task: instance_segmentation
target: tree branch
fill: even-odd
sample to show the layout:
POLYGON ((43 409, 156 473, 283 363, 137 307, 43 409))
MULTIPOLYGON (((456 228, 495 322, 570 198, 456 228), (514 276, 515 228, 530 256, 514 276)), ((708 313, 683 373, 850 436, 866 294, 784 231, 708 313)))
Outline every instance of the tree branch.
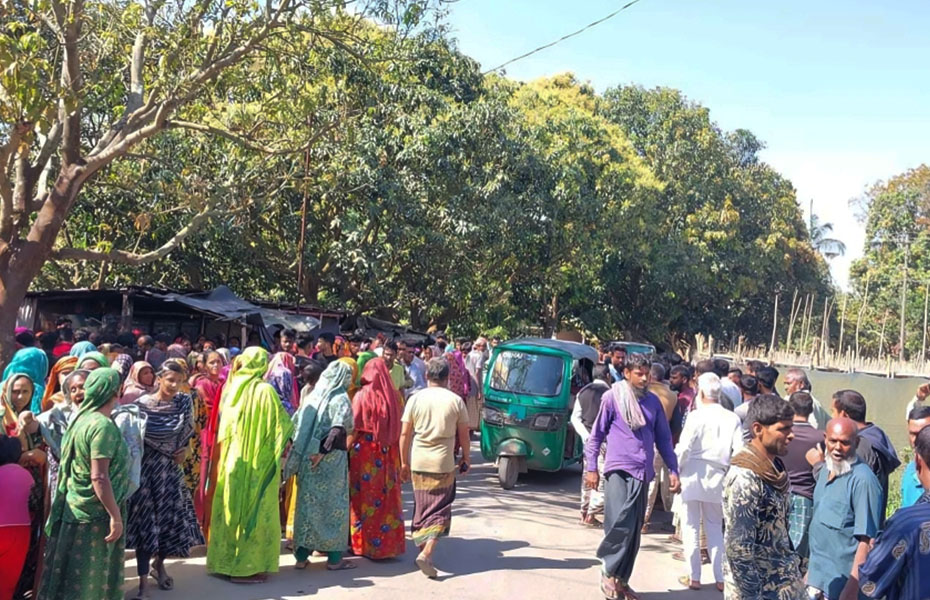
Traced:
POLYGON ((66 165, 80 162, 81 108, 81 95, 82 81, 79 48, 83 18, 83 0, 73 0, 65 5, 59 0, 54 0, 52 5, 58 25, 62 32, 63 37, 64 59, 62 64, 61 79, 62 88, 69 97, 59 100, 60 121, 63 127, 62 157, 66 165))
POLYGON ((0 147, 0 240, 8 241, 13 231, 14 193, 15 183, 11 183, 9 178, 10 160, 16 156, 25 130, 20 126, 14 126, 10 132, 7 143, 0 147))
POLYGON ((190 223, 180 230, 169 240, 157 249, 141 254, 119 250, 104 252, 86 249, 70 248, 61 248, 53 253, 54 258, 61 260, 79 260, 102 261, 135 266, 155 261, 165 257, 175 249, 189 236, 196 231, 205 221, 225 211, 215 210, 215 203, 207 206, 204 210, 193 217, 190 223))
POLYGON ((225 129, 202 124, 179 120, 171 120, 166 122, 166 128, 182 128, 218 136, 229 140, 254 151, 269 155, 281 155, 305 152, 309 149, 325 134, 337 126, 338 121, 331 122, 317 130, 302 147, 288 149, 276 149, 259 143, 225 129))

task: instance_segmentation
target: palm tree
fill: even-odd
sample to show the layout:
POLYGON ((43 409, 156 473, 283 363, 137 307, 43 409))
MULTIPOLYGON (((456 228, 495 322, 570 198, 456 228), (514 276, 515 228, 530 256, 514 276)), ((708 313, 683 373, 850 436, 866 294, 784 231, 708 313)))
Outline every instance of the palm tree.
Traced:
POLYGON ((831 259, 845 254, 846 248, 845 244, 840 240, 835 238, 829 237, 833 232, 834 227, 832 223, 826 222, 821 223, 819 217, 811 212, 809 233, 811 246, 826 258, 831 259))

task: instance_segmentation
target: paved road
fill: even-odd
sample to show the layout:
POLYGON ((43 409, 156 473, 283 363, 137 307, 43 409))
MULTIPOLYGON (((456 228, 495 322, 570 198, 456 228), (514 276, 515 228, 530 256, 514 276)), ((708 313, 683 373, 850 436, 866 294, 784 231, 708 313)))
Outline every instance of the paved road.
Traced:
MULTIPOLYGON (((205 574, 204 557, 169 561, 169 571, 175 578, 174 592, 152 591, 152 599, 240 600, 318 598, 326 599, 381 600, 424 598, 497 600, 558 598, 598 599, 598 564, 594 556, 601 532, 578 526, 576 490, 580 480, 580 470, 576 467, 557 474, 532 474, 522 477, 516 489, 507 492, 498 487, 494 465, 482 462, 479 453, 472 452, 477 463, 469 474, 459 480, 451 537, 441 540, 434 560, 442 575, 438 580, 427 580, 412 563, 417 551, 409 540, 407 553, 399 559, 379 562, 350 557, 359 567, 352 571, 326 572, 323 558, 317 558, 307 571, 293 570, 294 558, 282 552, 281 571, 264 584, 240 586, 205 574)), ((670 558, 673 547, 664 542, 667 534, 645 536, 632 583, 644 600, 716 600, 722 597, 710 584, 699 592, 681 590, 676 581, 685 565, 670 558)), ((127 590, 137 584, 134 561, 127 562, 127 590)), ((413 512, 410 490, 405 495, 405 513, 409 519, 413 512)), ((704 582, 713 582, 706 566, 704 582)))

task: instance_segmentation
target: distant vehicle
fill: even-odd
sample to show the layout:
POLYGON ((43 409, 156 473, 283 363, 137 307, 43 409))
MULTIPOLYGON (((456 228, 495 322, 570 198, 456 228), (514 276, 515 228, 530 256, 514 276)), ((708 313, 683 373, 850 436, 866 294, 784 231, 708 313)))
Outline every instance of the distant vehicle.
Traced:
POLYGON ((484 383, 485 402, 481 425, 481 451, 484 459, 497 461, 499 481, 502 488, 511 489, 516 483, 519 474, 532 470, 553 472, 580 460, 583 448, 569 421, 576 389, 591 381, 592 369, 598 358, 595 348, 575 342, 538 338, 521 338, 500 344, 493 350, 484 383))
POLYGON ((625 349, 628 354, 643 354, 648 355, 656 353, 656 348, 651 344, 638 342, 618 341, 614 341, 609 344, 611 349, 619 347, 625 349))

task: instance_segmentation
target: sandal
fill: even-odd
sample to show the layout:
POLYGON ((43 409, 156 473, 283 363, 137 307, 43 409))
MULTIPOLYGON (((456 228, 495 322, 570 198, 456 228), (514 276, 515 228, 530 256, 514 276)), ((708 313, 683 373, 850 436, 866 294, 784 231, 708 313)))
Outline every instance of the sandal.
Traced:
POLYGON ((435 579, 438 575, 438 572, 431 560, 420 553, 415 560, 416 565, 424 575, 431 579, 435 579))
POLYGON ((349 562, 345 560, 341 560, 340 562, 334 565, 330 564, 326 566, 327 570, 334 571, 348 570, 357 568, 356 564, 349 562))
POLYGON ((161 577, 157 569, 152 569, 149 576, 156 580, 159 589, 166 591, 173 590, 173 584, 174 582, 172 577, 168 576, 166 571, 164 577, 161 577))
POLYGON ((303 570, 307 568, 309 566, 310 562, 309 560, 305 560, 303 561, 297 561, 294 568, 298 570, 303 570))
POLYGON ((700 590, 701 588, 700 582, 692 580, 689 576, 683 575, 678 578, 678 581, 681 585, 690 590, 700 590))
POLYGON ((606 600, 619 600, 620 595, 620 591, 618 587, 618 583, 615 578, 602 574, 601 576, 600 589, 602 594, 606 600))
POLYGON ((622 590, 623 596, 625 600, 640 600, 640 598, 627 584, 622 590))

